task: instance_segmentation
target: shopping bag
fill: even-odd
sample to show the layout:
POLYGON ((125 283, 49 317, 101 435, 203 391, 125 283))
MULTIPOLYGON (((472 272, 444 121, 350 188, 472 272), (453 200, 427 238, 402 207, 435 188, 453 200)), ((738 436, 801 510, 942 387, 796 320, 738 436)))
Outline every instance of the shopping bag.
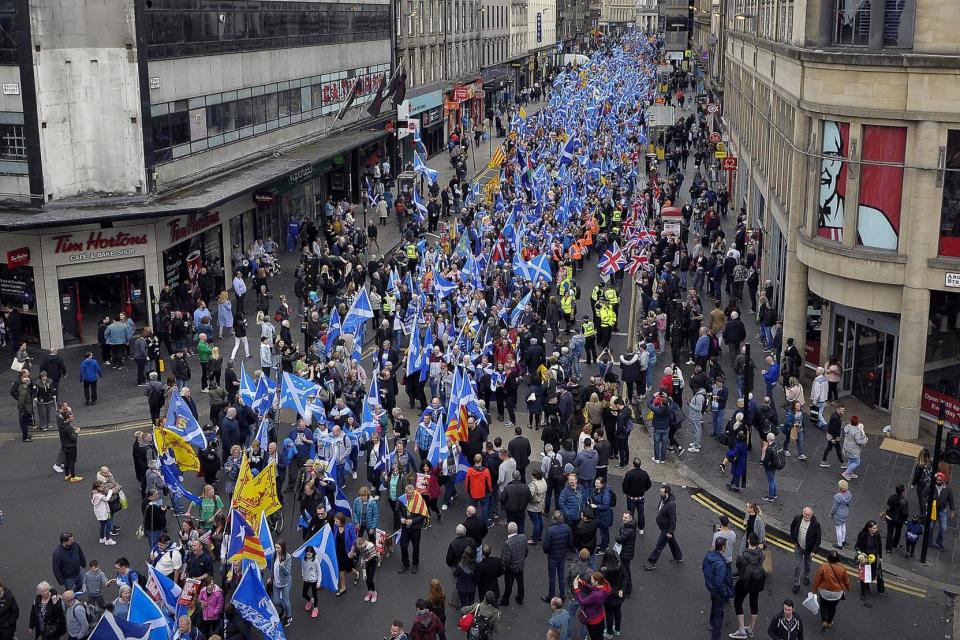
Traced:
POLYGON ((465 632, 469 631, 472 625, 475 618, 476 613, 480 605, 478 605, 474 610, 462 615, 458 622, 458 628, 465 632))
POLYGON ((872 566, 869 564, 862 564, 864 565, 859 565, 858 576, 861 583, 866 584, 873 582, 872 566))
POLYGON ((764 570, 767 575, 772 574, 773 568, 773 557, 772 550, 765 550, 764 553, 763 563, 762 565, 764 570))
POLYGON ((810 592, 802 604, 804 608, 805 608, 809 611, 814 615, 819 614, 819 602, 817 597, 814 593, 810 592))
POLYGON ((24 363, 20 361, 15 357, 14 357, 12 362, 10 366, 10 369, 18 373, 22 371, 24 363))

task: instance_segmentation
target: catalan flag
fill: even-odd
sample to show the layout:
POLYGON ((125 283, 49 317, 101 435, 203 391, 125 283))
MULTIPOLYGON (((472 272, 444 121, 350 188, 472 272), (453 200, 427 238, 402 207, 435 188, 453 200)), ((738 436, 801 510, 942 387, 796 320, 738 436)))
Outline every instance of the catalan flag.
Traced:
POLYGON ((239 511, 234 508, 231 512, 231 520, 230 537, 226 556, 228 561, 249 560, 262 569, 267 565, 265 553, 259 536, 239 511))
POLYGON ((504 151, 502 146, 497 149, 497 150, 493 156, 488 164, 488 169, 497 169, 504 163, 506 159, 506 155, 504 151))
POLYGON ((414 490, 413 497, 408 500, 405 494, 401 494, 398 498, 399 501, 405 505, 410 513, 420 515, 429 518, 429 509, 421 493, 414 490))

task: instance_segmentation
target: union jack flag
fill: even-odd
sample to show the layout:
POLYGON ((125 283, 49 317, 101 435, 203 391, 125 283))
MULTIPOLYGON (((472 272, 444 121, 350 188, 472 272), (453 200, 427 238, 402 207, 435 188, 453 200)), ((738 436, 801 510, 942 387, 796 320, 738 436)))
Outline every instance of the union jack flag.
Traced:
POLYGON ((627 264, 627 259, 618 245, 614 243, 611 248, 606 250, 600 260, 598 266, 601 272, 606 275, 611 275, 624 269, 627 264))
POLYGON ((631 276, 635 275, 640 268, 649 269, 649 259, 645 252, 632 257, 630 265, 627 269, 631 276))
POLYGON ((506 261, 507 257, 507 248, 506 241, 502 231, 493 247, 491 255, 491 260, 495 263, 501 263, 506 261))

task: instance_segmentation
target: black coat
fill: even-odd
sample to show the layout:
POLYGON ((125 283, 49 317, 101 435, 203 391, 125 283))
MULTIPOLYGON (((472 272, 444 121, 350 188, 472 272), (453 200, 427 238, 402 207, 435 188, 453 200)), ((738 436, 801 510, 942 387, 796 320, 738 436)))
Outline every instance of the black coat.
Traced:
POLYGON ((510 457, 514 459, 519 470, 526 469, 530 462, 531 448, 530 442, 525 436, 519 435, 510 440, 507 447, 510 457))
POLYGON ((458 536, 449 544, 446 556, 446 565, 451 568, 455 567, 459 563, 463 556, 464 552, 468 549, 475 550, 475 542, 469 535, 458 536))
POLYGON ((656 523, 661 532, 674 534, 677 522, 675 498, 670 493, 666 498, 661 501, 656 517, 656 523))
POLYGON ((480 546, 483 540, 486 536, 488 532, 488 527, 479 516, 474 515, 466 518, 462 524, 465 526, 468 538, 470 538, 475 542, 475 546, 480 546))
POLYGON ((643 469, 638 467, 630 470, 625 474, 622 484, 622 490, 625 496, 634 498, 641 497, 653 486, 648 473, 643 469))
POLYGON ((19 616, 19 609, 15 598, 10 590, 4 589, 2 596, 0 596, 0 640, 13 640, 16 631, 16 627, 19 616))
POLYGON ((630 522, 622 525, 615 538, 615 542, 621 545, 620 558, 624 561, 629 561, 633 559, 635 552, 636 540, 638 531, 636 522, 632 519, 630 522))
MULTIPOLYGON (((817 549, 821 542, 821 527, 819 522, 814 515, 811 520, 807 533, 804 551, 809 553, 817 549)), ((802 516, 798 515, 793 518, 790 527, 790 539, 796 546, 800 546, 798 540, 800 524, 802 516)))
POLYGON ((474 572, 474 578, 477 588, 478 593, 482 596, 488 591, 493 591, 495 595, 499 598, 500 592, 499 579, 505 572, 502 560, 498 557, 494 556, 483 558, 476 566, 474 572))
POLYGON ((29 625, 30 630, 34 631, 36 638, 46 640, 58 639, 66 634, 66 621, 64 609, 60 597, 54 594, 46 607, 45 615, 40 618, 40 597, 38 594, 31 609, 29 625), (44 632, 49 629, 49 633, 44 632))

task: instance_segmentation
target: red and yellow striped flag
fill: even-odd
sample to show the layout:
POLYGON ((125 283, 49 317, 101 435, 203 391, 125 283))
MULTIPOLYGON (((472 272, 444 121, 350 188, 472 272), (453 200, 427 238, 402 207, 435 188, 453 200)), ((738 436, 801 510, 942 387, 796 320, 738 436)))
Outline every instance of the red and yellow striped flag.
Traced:
POLYGON ((429 509, 422 495, 418 492, 414 491, 413 497, 408 499, 407 504, 407 508, 410 513, 414 513, 425 517, 429 517, 429 509))
POLYGON ((497 148, 497 150, 492 158, 488 164, 488 169, 495 169, 500 167, 504 163, 506 159, 506 155, 504 151, 502 146, 497 148))

